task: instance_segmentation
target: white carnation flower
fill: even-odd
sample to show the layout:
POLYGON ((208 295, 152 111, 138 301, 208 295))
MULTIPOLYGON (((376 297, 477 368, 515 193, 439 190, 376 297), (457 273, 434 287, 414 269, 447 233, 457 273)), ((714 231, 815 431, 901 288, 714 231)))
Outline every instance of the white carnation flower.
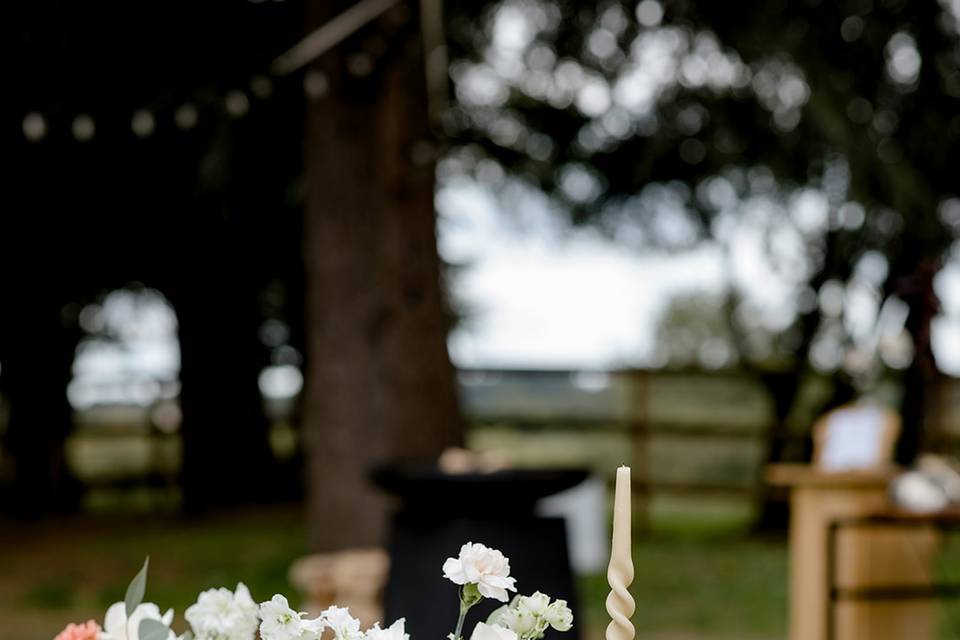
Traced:
POLYGON ((552 628, 558 631, 567 631, 572 627, 573 615, 565 600, 555 600, 547 609, 545 618, 552 628))
POLYGON ((518 640, 517 634, 511 630, 502 626, 486 624, 480 621, 475 627, 471 635, 470 640, 518 640))
POLYGON ((509 576, 510 568, 508 559, 498 550, 489 548, 482 544, 468 543, 462 546, 458 558, 448 558, 443 565, 444 577, 459 585, 476 584, 481 596, 497 599, 505 603, 508 599, 508 590, 515 591, 515 579, 509 576))
MULTIPOLYGON (((174 617, 173 608, 161 615, 159 608, 155 603, 142 603, 136 607, 128 621, 126 613, 126 606, 124 602, 117 602, 110 606, 105 615, 103 629, 100 633, 99 640, 138 640, 139 624, 146 619, 154 619, 169 627, 174 617)), ((174 633, 170 632, 170 639, 175 638, 174 633)))
POLYGON ((235 593, 225 588, 207 590, 200 594, 196 603, 186 610, 184 616, 191 627, 197 640, 253 640, 258 627, 258 606, 251 597, 249 591, 243 583, 238 583, 235 593))
POLYGON ((277 594, 270 601, 262 603, 259 608, 259 616, 261 620, 259 629, 262 640, 316 640, 322 630, 322 623, 320 619, 308 621, 302 619, 303 613, 298 613, 290 608, 287 600, 284 596, 277 594))
POLYGON ((389 627, 385 629, 381 629, 378 622, 364 634, 364 640, 409 640, 409 634, 405 632, 405 618, 399 618, 389 627))
POLYGON ((332 630, 336 640, 361 640, 364 634, 360 630, 360 624, 359 620, 351 616, 348 608, 342 607, 332 606, 322 612, 319 619, 322 620, 324 626, 332 630))

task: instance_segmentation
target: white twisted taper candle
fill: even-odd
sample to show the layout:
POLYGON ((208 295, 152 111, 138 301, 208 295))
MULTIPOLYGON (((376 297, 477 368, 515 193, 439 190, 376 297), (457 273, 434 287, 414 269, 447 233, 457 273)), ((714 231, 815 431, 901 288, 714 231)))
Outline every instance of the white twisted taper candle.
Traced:
POLYGON ((606 600, 606 609, 612 620, 606 628, 606 640, 632 640, 634 636, 634 627, 630 620, 635 610, 635 602, 627 589, 634 579, 634 569, 631 556, 631 492, 630 467, 622 466, 617 469, 614 503, 613 530, 610 561, 607 574, 611 591, 606 600))

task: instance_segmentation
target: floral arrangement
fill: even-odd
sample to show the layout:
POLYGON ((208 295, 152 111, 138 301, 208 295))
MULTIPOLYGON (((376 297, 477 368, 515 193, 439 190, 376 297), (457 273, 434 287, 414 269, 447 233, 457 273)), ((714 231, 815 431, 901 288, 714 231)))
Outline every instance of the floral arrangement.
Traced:
MULTIPOLYGON (((155 603, 143 602, 149 563, 149 558, 128 587, 124 601, 111 605, 105 615, 102 627, 92 620, 82 624, 69 624, 54 640, 255 640, 320 640, 326 631, 332 640, 410 640, 404 629, 405 619, 401 618, 384 629, 377 624, 363 632, 347 608, 331 606, 314 619, 307 619, 306 614, 292 609, 284 595, 276 594, 268 601, 258 604, 242 582, 232 591, 225 588, 205 590, 183 614, 191 629, 179 636, 170 627, 174 614, 172 609, 163 613, 155 603)), ((565 600, 554 600, 538 591, 529 596, 516 595, 510 602, 509 592, 516 592, 515 579, 511 577, 509 560, 499 551, 480 544, 468 543, 462 546, 458 557, 446 559, 442 568, 444 577, 459 586, 459 615, 455 630, 448 635, 448 640, 464 640, 461 634, 468 610, 487 597, 506 603, 473 628, 470 640, 540 640, 548 628, 566 632, 572 627, 573 615, 565 600)))

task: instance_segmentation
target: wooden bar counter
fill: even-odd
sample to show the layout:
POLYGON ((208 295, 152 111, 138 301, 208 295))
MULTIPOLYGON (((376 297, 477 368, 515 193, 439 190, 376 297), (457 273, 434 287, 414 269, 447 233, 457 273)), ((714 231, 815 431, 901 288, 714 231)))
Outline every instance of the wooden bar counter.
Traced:
POLYGON ((830 586, 849 592, 859 589, 930 585, 933 578, 933 556, 939 536, 932 527, 914 526, 871 528, 867 526, 846 527, 836 530, 836 544, 832 557, 827 543, 831 524, 843 519, 874 514, 888 508, 888 483, 900 471, 894 466, 865 470, 831 472, 809 465, 784 465, 770 465, 765 473, 768 484, 790 488, 790 587, 789 640, 923 640, 933 637, 935 604, 921 599, 897 600, 858 600, 844 599, 831 603, 830 586), (834 568, 834 576, 827 575, 830 563, 834 568))

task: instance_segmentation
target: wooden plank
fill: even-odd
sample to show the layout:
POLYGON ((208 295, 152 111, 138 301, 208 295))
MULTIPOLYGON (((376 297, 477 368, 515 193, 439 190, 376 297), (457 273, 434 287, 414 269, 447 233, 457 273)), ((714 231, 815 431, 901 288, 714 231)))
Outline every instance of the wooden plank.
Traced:
MULTIPOLYGON (((619 421, 564 417, 552 418, 535 418, 513 415, 468 417, 471 426, 478 428, 504 426, 523 431, 545 431, 549 430, 596 431, 615 433, 619 432, 630 434, 635 421, 629 420, 619 421)), ((650 436, 681 437, 711 437, 737 439, 760 439, 764 437, 766 426, 761 425, 756 429, 744 429, 736 425, 710 426, 692 425, 680 422, 645 421, 643 432, 650 436)), ((791 435, 789 439, 805 439, 805 434, 791 435)))

